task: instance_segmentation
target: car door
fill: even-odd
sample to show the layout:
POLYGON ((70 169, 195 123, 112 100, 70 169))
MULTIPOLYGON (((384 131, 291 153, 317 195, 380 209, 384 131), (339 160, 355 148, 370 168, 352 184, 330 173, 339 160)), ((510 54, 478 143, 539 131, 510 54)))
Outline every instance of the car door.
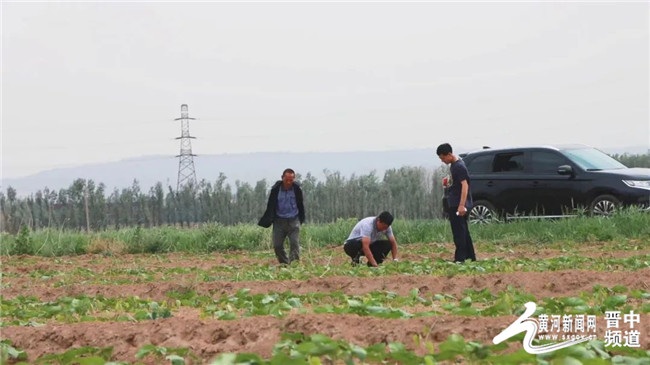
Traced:
POLYGON ((557 151, 549 150, 533 150, 531 153, 531 184, 534 189, 533 199, 534 211, 539 215, 560 215, 564 213, 571 212, 576 205, 575 198, 577 184, 573 174, 569 174, 563 175, 558 172, 558 168, 564 165, 568 165, 575 169, 575 166, 564 156, 557 151))
POLYGON ((507 213, 516 215, 523 214, 527 214, 533 208, 532 199, 533 190, 531 187, 528 174, 530 170, 527 166, 528 156, 526 151, 511 151, 507 152, 496 153, 493 164, 491 178, 486 181, 486 185, 493 188, 495 197, 495 204, 507 213))
POLYGON ((494 158, 494 154, 486 154, 482 154, 471 159, 465 161, 470 177, 470 190, 472 194, 472 201, 486 200, 494 204, 494 196, 495 194, 493 182, 489 184, 487 183, 491 181, 492 163, 494 158))

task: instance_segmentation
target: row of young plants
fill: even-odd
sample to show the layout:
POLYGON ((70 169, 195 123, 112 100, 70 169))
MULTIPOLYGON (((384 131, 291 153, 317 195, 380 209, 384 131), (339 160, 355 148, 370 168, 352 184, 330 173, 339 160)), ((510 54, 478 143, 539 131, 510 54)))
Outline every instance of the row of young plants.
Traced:
POLYGON ((136 297, 114 298, 78 296, 74 298, 66 297, 46 303, 32 297, 19 297, 9 300, 1 298, 3 325, 37 326, 42 321, 54 320, 67 323, 93 321, 140 321, 171 317, 174 310, 180 307, 200 308, 203 316, 227 320, 243 317, 266 315, 283 317, 292 312, 307 313, 353 314, 383 318, 406 318, 444 315, 485 316, 519 315, 523 312, 525 303, 532 301, 538 304, 537 313, 602 314, 609 310, 619 310, 626 313, 633 309, 636 313, 650 313, 650 293, 636 289, 630 290, 622 286, 610 288, 596 285, 591 292, 583 292, 574 297, 540 298, 511 287, 494 295, 489 289, 478 290, 466 289, 459 298, 448 294, 421 294, 417 288, 412 289, 408 295, 399 295, 393 292, 376 291, 361 295, 349 295, 341 292, 297 294, 288 291, 280 293, 251 294, 250 289, 242 289, 233 294, 216 298, 191 291, 182 293, 175 291, 168 293, 168 299, 160 302, 136 297))
MULTIPOLYGON (((81 347, 68 350, 62 353, 48 354, 42 356, 35 359, 30 358, 27 353, 23 350, 14 346, 11 340, 2 340, 0 343, 0 363, 25 364, 35 364, 86 365, 107 365, 130 364, 127 362, 115 362, 110 360, 113 358, 113 347, 100 348, 94 347, 81 347)), ((155 363, 161 363, 165 362, 174 365, 181 365, 187 362, 197 362, 201 360, 187 348, 176 348, 160 347, 149 344, 141 347, 136 354, 135 358, 141 360, 155 361, 155 363)), ((139 361, 135 364, 144 364, 139 361)))
MULTIPOLYGON (((46 256, 57 256, 90 253, 146 253, 187 252, 200 253, 233 250, 262 250, 271 248, 271 232, 253 224, 240 224, 232 226, 225 226, 218 224, 209 224, 197 229, 181 229, 170 227, 143 229, 138 227, 118 230, 96 232, 88 234, 75 231, 47 229, 32 232, 25 228, 15 235, 0 233, 0 239, 3 243, 0 249, 2 255, 24 254, 46 256)), ((596 242, 638 239, 647 241, 650 236, 650 215, 630 209, 617 212, 608 218, 582 217, 571 219, 528 221, 478 226, 472 226, 472 234, 475 242, 497 242, 507 244, 531 244, 557 242, 596 242)), ((401 243, 436 242, 452 242, 452 235, 448 223, 443 220, 402 220, 398 218, 392 226, 401 243)), ((321 247, 343 242, 359 218, 355 217, 326 224, 305 224, 301 230, 301 243, 311 247, 321 247)))
POLYGON ((521 315, 524 310, 524 303, 532 301, 539 304, 535 314, 548 313, 587 314, 602 314, 609 310, 620 310, 624 312, 650 313, 650 293, 640 290, 629 290, 624 287, 607 288, 597 285, 591 293, 583 292, 577 297, 544 298, 538 301, 535 296, 510 287, 494 295, 487 289, 479 291, 470 289, 464 291, 461 298, 446 294, 422 295, 416 287, 405 297, 392 292, 375 291, 364 295, 347 295, 341 292, 323 293, 313 293, 301 295, 294 294, 289 291, 281 293, 252 294, 246 289, 240 290, 235 294, 223 296, 217 300, 191 292, 185 293, 170 293, 170 297, 177 300, 177 304, 203 308, 203 313, 221 319, 236 319, 237 315, 244 316, 268 315, 283 317, 293 310, 304 313, 352 314, 385 318, 406 318, 443 315, 482 316, 521 315))
MULTIPOLYGON (((217 272, 229 271, 234 267, 240 269, 255 268, 276 262, 272 252, 255 252, 253 253, 224 255, 228 259, 227 263, 216 264, 206 270, 190 264, 200 262, 209 263, 214 260, 214 256, 200 255, 183 257, 155 256, 131 256, 128 260, 115 257, 89 260, 83 267, 73 260, 55 259, 51 262, 52 269, 37 267, 39 262, 35 259, 25 258, 18 260, 3 261, 3 278, 17 278, 28 277, 36 279, 48 280, 57 277, 67 277, 72 276, 85 280, 99 277, 116 276, 140 276, 153 280, 155 275, 192 274, 207 274, 217 272), (183 260, 191 265, 172 266, 183 260), (242 260, 241 264, 236 260, 242 260)), ((448 246, 441 244, 432 244, 428 245, 410 245, 402 246, 401 254, 426 260, 428 256, 437 256, 443 254, 452 254, 448 246)), ((315 269, 324 266, 311 257, 318 256, 319 262, 349 262, 349 258, 340 252, 318 251, 304 257, 300 265, 308 269, 315 269)), ((614 250, 625 249, 628 253, 628 257, 640 257, 647 252, 642 245, 626 245, 589 247, 589 253, 608 253, 614 250)), ((584 257, 584 246, 580 251, 573 247, 565 247, 553 257, 535 259, 535 261, 556 259, 561 260, 577 260, 581 263, 592 258, 584 257)), ((480 246, 481 252, 493 254, 503 253, 504 258, 494 257, 504 262, 517 260, 511 257, 522 250, 515 251, 508 247, 496 247, 492 244, 485 244, 480 246)), ((524 249, 531 254, 538 254, 542 251, 537 247, 532 246, 524 249)), ((525 264, 525 259, 519 259, 516 264, 525 264)), ((482 262, 490 263, 490 259, 481 259, 482 262)), ((405 260, 413 265, 417 261, 405 260)), ((446 262, 444 259, 437 262, 446 262)))
MULTIPOLYGON (((473 275, 491 273, 532 272, 547 272, 573 270, 577 267, 583 267, 593 271, 627 271, 632 272, 650 267, 650 254, 642 254, 623 258, 566 256, 543 259, 520 258, 515 259, 492 258, 458 264, 444 259, 426 259, 415 262, 407 261, 389 262, 377 268, 369 268, 364 265, 352 266, 348 263, 332 265, 318 265, 306 263, 295 263, 290 266, 265 264, 241 265, 219 265, 207 270, 196 267, 154 268, 150 269, 138 268, 111 269, 98 272, 83 267, 70 271, 44 270, 38 269, 26 274, 39 283, 43 282, 52 287, 76 285, 81 282, 85 285, 95 284, 112 285, 175 281, 181 276, 196 282, 233 281, 273 281, 296 280, 337 276, 352 277, 371 277, 393 275, 430 275, 452 277, 458 275, 473 275)), ((12 284, 10 280, 2 284, 5 289, 12 284)), ((8 278, 20 276, 16 274, 2 274, 8 278)))
MULTIPOLYGON (((286 333, 274 347, 271 356, 265 359, 254 353, 225 353, 219 355, 209 363, 215 365, 314 365, 343 363, 348 365, 359 364, 379 364, 394 363, 408 365, 430 365, 445 361, 450 362, 462 361, 477 364, 503 364, 507 365, 532 364, 542 365, 553 364, 634 364, 645 365, 650 364, 650 351, 623 347, 619 348, 606 348, 601 340, 594 340, 549 353, 534 355, 527 353, 522 349, 511 351, 511 344, 522 340, 523 334, 512 338, 508 341, 497 345, 485 344, 473 341, 466 341, 461 335, 453 334, 437 346, 427 340, 425 333, 413 335, 413 351, 400 342, 380 343, 364 347, 339 339, 335 339, 319 334, 308 335, 297 333, 286 333)), ((89 365, 112 365, 129 363, 110 361, 113 357, 113 348, 83 347, 69 350, 63 353, 45 355, 35 359, 30 359, 25 351, 14 347, 11 341, 3 340, 0 344, 0 362, 5 363, 27 364, 27 360, 34 364, 89 365)), ((169 348, 152 345, 142 346, 134 357, 139 360, 146 360, 175 365, 200 362, 201 360, 187 348, 169 348)), ((534 345, 545 343, 535 340, 534 345)))
MULTIPOLYGON (((261 250, 257 251, 228 251, 217 253, 192 253, 178 252, 166 254, 126 255, 101 255, 56 257, 47 259, 47 263, 56 266, 64 266, 73 270, 79 267, 84 266, 120 268, 140 268, 160 265, 177 264, 181 262, 203 262, 207 263, 215 261, 215 257, 235 263, 242 261, 251 263, 257 261, 262 264, 266 262, 275 262, 276 258, 272 250, 261 250)), ((586 252, 593 253, 610 253, 614 251, 626 251, 632 253, 636 251, 647 250, 650 246, 650 239, 646 241, 637 239, 629 240, 625 239, 616 241, 587 243, 567 241, 543 242, 537 242, 533 244, 510 244, 506 242, 486 242, 475 243, 477 250, 480 254, 512 254, 523 252, 532 255, 541 253, 545 250, 554 250, 567 256, 580 256, 586 252)), ((406 244, 400 241, 400 253, 422 257, 453 253, 454 247, 453 243, 438 243, 406 244)), ((303 245, 302 254, 303 261, 309 263, 330 256, 335 257, 339 255, 347 258, 342 252, 340 245, 318 248, 303 245)), ((25 256, 17 257, 5 256, 2 260, 2 265, 6 274, 19 268, 31 268, 44 263, 44 258, 36 256, 25 256)))
MULTIPOLYGON (((472 341, 467 341, 460 335, 454 333, 436 347, 433 343, 422 339, 422 334, 414 335, 413 342, 415 347, 423 350, 416 352, 410 350, 402 343, 396 342, 375 344, 367 347, 362 347, 343 340, 337 340, 318 334, 309 336, 295 333, 283 335, 283 340, 275 345, 270 359, 263 359, 260 355, 247 353, 239 354, 221 354, 210 364, 217 365, 314 365, 344 363, 348 365, 359 364, 396 364, 413 365, 420 364, 431 365, 440 362, 458 362, 478 364, 503 364, 507 365, 532 364, 544 365, 553 364, 635 364, 646 365, 650 364, 650 351, 626 348, 620 350, 605 348, 603 341, 595 340, 546 354, 532 355, 521 349, 511 352, 510 343, 523 341, 523 334, 512 338, 508 341, 497 345, 488 344, 472 341)), ((534 341, 536 345, 546 342, 534 341)))
POLYGON ((159 303, 155 301, 137 298, 132 296, 120 298, 105 298, 101 296, 93 297, 82 296, 74 297, 65 297, 52 301, 43 302, 33 297, 26 297, 20 296, 10 300, 5 299, 0 296, 2 319, 1 327, 14 325, 27 326, 42 326, 44 321, 53 320, 67 323, 105 321, 132 321, 151 320, 161 318, 168 318, 172 316, 170 307, 164 302, 159 303))
MULTIPOLYGON (((14 271, 25 272, 19 268, 29 268, 39 265, 47 264, 57 267, 64 266, 64 270, 88 267, 105 267, 126 269, 175 264, 199 262, 208 263, 217 261, 235 264, 245 262, 249 264, 271 262, 275 262, 276 258, 272 250, 264 251, 237 251, 205 254, 181 253, 141 255, 100 255, 59 257, 46 260, 37 256, 22 256, 18 258, 7 256, 2 260, 5 271, 14 271)), ((480 253, 494 256, 499 254, 510 255, 524 252, 531 255, 537 255, 547 252, 555 251, 555 255, 580 256, 585 254, 608 253, 615 251, 625 251, 631 253, 642 251, 647 251, 650 246, 650 240, 646 242, 639 240, 625 240, 623 241, 603 242, 588 244, 562 241, 547 243, 512 245, 501 243, 484 242, 474 244, 480 253)), ((420 257, 435 256, 453 253, 454 247, 453 243, 426 243, 422 244, 399 244, 400 254, 420 257)), ((333 257, 348 258, 343 254, 342 245, 335 245, 325 248, 302 247, 302 261, 309 263, 320 260, 324 257, 333 257)))

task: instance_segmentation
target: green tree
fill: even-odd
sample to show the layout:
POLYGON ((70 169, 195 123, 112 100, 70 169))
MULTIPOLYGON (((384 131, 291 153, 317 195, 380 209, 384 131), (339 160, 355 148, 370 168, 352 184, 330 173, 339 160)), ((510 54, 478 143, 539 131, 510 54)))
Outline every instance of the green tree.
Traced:
POLYGON ((619 161, 625 165, 630 168, 635 167, 650 168, 650 153, 642 154, 631 154, 626 153, 622 154, 616 154, 612 155, 613 158, 619 161))

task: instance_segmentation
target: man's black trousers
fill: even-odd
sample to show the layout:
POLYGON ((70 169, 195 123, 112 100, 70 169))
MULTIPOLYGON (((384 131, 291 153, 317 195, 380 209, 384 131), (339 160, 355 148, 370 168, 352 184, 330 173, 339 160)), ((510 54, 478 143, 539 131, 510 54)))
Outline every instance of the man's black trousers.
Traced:
MULTIPOLYGON (((391 250, 391 245, 390 241, 386 240, 378 240, 371 243, 369 247, 372 254, 377 264, 381 264, 385 258, 391 250)), ((344 244, 344 250, 346 254, 352 258, 353 262, 358 264, 360 257, 364 256, 361 239, 357 239, 349 240, 344 244)), ((370 263, 367 264, 370 266, 370 263)))
POLYGON ((450 222, 454 241, 456 248, 454 257, 454 261, 461 262, 468 260, 476 261, 476 257, 472 239, 469 231, 468 222, 469 212, 463 216, 456 215, 458 207, 453 207, 448 210, 448 214, 450 222))

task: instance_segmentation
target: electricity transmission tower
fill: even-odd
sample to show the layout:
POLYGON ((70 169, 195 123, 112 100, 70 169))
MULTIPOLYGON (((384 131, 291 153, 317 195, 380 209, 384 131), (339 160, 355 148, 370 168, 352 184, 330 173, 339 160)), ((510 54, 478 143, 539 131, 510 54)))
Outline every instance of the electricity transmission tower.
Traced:
POLYGON ((192 154, 191 143, 191 139, 197 138, 190 136, 189 129, 189 121, 196 118, 190 118, 188 114, 188 104, 181 104, 181 118, 176 118, 175 120, 181 120, 181 136, 176 138, 181 140, 180 147, 180 154, 175 157, 179 157, 179 164, 177 186, 177 191, 180 191, 184 185, 189 184, 196 186, 196 176, 193 157, 197 155, 192 154))

